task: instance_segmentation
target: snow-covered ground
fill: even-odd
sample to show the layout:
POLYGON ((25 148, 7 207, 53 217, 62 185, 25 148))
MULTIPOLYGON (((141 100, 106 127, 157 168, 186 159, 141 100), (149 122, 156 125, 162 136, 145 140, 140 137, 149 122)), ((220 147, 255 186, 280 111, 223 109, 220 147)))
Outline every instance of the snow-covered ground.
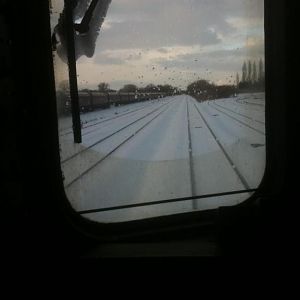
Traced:
MULTIPOLYGON (((184 95, 112 108, 82 115, 83 127, 83 141, 80 146, 73 143, 70 118, 60 119, 60 134, 62 167, 65 178, 65 189, 70 202, 77 211, 82 212, 98 209, 156 201, 257 188, 261 181, 265 167, 265 151, 264 94, 243 94, 237 97, 204 102, 200 103, 190 96, 184 95)), ((233 205, 241 202, 248 198, 250 193, 207 198, 100 212, 90 212, 83 215, 87 218, 101 222, 118 222, 199 210, 210 209, 225 205, 233 205)))

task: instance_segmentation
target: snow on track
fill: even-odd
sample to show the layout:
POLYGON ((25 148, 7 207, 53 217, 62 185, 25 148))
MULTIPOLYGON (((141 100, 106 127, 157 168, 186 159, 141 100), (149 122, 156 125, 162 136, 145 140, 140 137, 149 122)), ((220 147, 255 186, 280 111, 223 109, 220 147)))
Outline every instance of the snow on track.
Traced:
POLYGON ((241 172, 246 179, 248 185, 252 188, 256 188, 261 181, 265 166, 265 136, 251 128, 245 126, 230 117, 221 113, 207 103, 201 105, 201 111, 207 119, 209 124, 227 153, 233 160, 236 166, 241 172))
MULTIPOLYGON (((65 177, 66 192, 74 208, 78 211, 82 212, 104 208, 155 201, 234 191, 257 187, 262 179, 265 165, 265 150, 264 119, 262 110, 264 101, 252 94, 250 99, 239 97, 240 102, 258 101, 259 106, 241 104, 233 98, 200 103, 190 96, 183 95, 159 100, 151 104, 133 108, 131 113, 125 105, 123 111, 124 115, 107 122, 97 124, 103 111, 93 115, 98 121, 91 121, 90 127, 83 129, 83 144, 78 146, 72 144, 72 135, 61 136, 62 147, 64 151, 62 167, 65 177)), ((88 213, 85 217, 102 222, 117 222, 199 210, 215 208, 224 205, 233 205, 241 202, 249 197, 249 193, 208 198, 111 211, 88 213)), ((113 114, 105 112, 107 118, 114 118, 113 114)))

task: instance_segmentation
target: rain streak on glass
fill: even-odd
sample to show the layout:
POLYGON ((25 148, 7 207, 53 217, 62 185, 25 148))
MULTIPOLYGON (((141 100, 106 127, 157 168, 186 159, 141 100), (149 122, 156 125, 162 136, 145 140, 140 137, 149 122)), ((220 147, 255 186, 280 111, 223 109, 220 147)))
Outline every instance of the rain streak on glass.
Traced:
POLYGON ((266 152, 265 139, 264 3, 260 0, 93 0, 74 1, 74 34, 82 139, 82 144, 74 143, 69 85, 63 0, 51 0, 51 21, 57 95, 61 165, 66 193, 73 208, 85 218, 106 223, 120 222, 217 208, 226 205, 235 205, 246 200, 260 184, 264 173, 266 152))

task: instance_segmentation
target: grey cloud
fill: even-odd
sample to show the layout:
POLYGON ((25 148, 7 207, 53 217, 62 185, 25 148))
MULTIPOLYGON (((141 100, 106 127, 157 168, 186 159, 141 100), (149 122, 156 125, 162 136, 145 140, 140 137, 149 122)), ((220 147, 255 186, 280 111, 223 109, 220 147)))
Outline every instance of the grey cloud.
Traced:
POLYGON ((158 48, 157 51, 161 53, 166 54, 170 52, 168 49, 162 48, 158 48))
POLYGON ((211 45, 216 44, 221 42, 221 41, 220 37, 219 39, 216 32, 213 32, 209 30, 204 30, 206 31, 202 31, 200 35, 200 44, 203 45, 211 45))
MULTIPOLYGON (((107 25, 100 30, 94 63, 101 64, 123 65, 130 62, 138 61, 147 50, 156 50, 164 56, 168 56, 168 60, 159 59, 155 61, 149 61, 157 64, 163 68, 176 68, 182 71, 188 70, 194 72, 201 72, 208 69, 214 73, 240 71, 243 60, 250 58, 264 58, 263 43, 263 38, 260 34, 260 28, 252 28, 246 34, 234 21, 245 20, 254 18, 263 20, 263 0, 112 0, 107 15, 107 25), (253 46, 230 50, 225 50, 221 47, 230 46, 230 42, 241 46, 245 41, 246 36, 262 38, 262 42, 253 46), (177 52, 167 47, 192 46, 201 46, 202 52, 198 54, 190 54, 175 56, 177 52), (109 54, 110 50, 132 49, 132 56, 116 58, 109 54), (138 56, 135 49, 141 49, 141 55, 138 56)), ((118 85, 130 83, 123 80, 116 73, 116 78, 122 81, 114 83, 118 85)))
POLYGON ((134 53, 130 54, 126 57, 126 61, 137 61, 141 59, 142 57, 142 52, 138 52, 140 53, 134 53))
POLYGON ((94 63, 98 64, 107 65, 120 65, 125 63, 125 61, 119 58, 111 57, 109 55, 102 53, 97 53, 94 58, 94 63))
POLYGON ((98 52, 95 56, 93 60, 93 62, 96 64, 109 65, 122 65, 126 63, 127 62, 138 61, 142 59, 142 52, 133 52, 130 54, 129 54, 122 58, 120 57, 113 57, 109 51, 106 52, 98 52))
POLYGON ((229 50, 219 50, 211 51, 206 53, 192 54, 178 55, 175 59, 166 61, 162 60, 156 60, 156 63, 162 67, 187 69, 192 70, 209 69, 209 71, 224 71, 237 70, 237 71, 241 69, 241 62, 246 59, 254 59, 258 61, 259 59, 264 57, 264 49, 263 44, 258 44, 253 46, 229 50))
POLYGON ((245 16, 252 17, 263 17, 263 0, 150 0, 146 1, 136 0, 113 0, 112 2, 111 9, 115 15, 131 18, 132 15, 151 16, 159 15, 163 11, 170 11, 175 7, 182 11, 187 8, 194 11, 198 15, 202 17, 206 15, 210 18, 221 15, 224 17, 230 16, 245 17, 245 16))
POLYGON ((112 1, 107 16, 110 27, 100 33, 98 45, 98 49, 113 49, 145 47, 162 47, 178 45, 184 45, 201 44, 202 46, 209 45, 220 42, 217 36, 217 32, 223 35, 234 33, 237 29, 227 22, 227 18, 234 17, 246 18, 259 17, 263 11, 261 7, 261 0, 204 0, 200 1, 192 0, 153 0, 149 1, 133 0, 112 1), (214 28, 214 32, 209 30, 214 28))
POLYGON ((125 80, 114 80, 110 82, 110 87, 113 89, 117 89, 117 90, 121 87, 122 87, 127 84, 136 84, 136 83, 131 81, 125 80))

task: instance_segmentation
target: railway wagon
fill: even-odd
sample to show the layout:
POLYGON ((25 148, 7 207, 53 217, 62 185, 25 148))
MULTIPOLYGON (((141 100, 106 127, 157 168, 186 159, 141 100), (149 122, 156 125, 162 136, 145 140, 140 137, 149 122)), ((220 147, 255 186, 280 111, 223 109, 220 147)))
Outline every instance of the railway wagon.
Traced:
POLYGON ((135 93, 131 92, 133 93, 111 93, 109 94, 110 104, 119 105, 123 105, 138 102, 146 101, 160 98, 164 97, 164 94, 162 93, 135 93))
POLYGON ((129 93, 110 93, 109 96, 110 104, 117 105, 123 105, 136 102, 135 99, 134 95, 132 95, 129 93))
POLYGON ((71 102, 70 97, 68 97, 67 93, 66 93, 62 91, 56 91, 57 107, 57 112, 59 116, 67 114, 71 112, 71 102))
POLYGON ((109 97, 107 93, 93 92, 79 92, 79 99, 80 109, 82 112, 87 111, 93 111, 94 109, 101 108, 107 108, 110 106, 109 97))
MULTIPOLYGON (((78 94, 80 111, 82 112, 93 111, 94 109, 101 108, 109 108, 110 104, 109 99, 109 97, 107 93, 94 92, 87 91, 87 92, 80 91, 78 94)), ((61 95, 60 105, 61 109, 60 110, 64 113, 70 113, 71 111, 71 99, 69 93, 68 93, 62 97, 61 95)))
MULTIPOLYGON (((137 102, 142 101, 139 94, 133 92, 131 93, 117 93, 115 99, 115 101, 113 103, 116 105, 123 105, 137 102)), ((112 101, 111 102, 112 104, 112 101)))
MULTIPOLYGON (((79 106, 81 112, 85 112, 92 111, 96 109, 103 109, 108 108, 112 105, 124 105, 132 103, 145 101, 157 99, 162 98, 166 96, 166 94, 162 93, 108 93, 92 91, 81 91, 78 93, 79 99, 79 106)), ((71 112, 71 99, 69 93, 58 92, 58 106, 59 114, 67 114, 71 112)))
POLYGON ((151 92, 153 93, 144 93, 138 94, 138 97, 139 101, 144 101, 157 99, 165 97, 167 95, 164 93, 157 93, 151 92))

